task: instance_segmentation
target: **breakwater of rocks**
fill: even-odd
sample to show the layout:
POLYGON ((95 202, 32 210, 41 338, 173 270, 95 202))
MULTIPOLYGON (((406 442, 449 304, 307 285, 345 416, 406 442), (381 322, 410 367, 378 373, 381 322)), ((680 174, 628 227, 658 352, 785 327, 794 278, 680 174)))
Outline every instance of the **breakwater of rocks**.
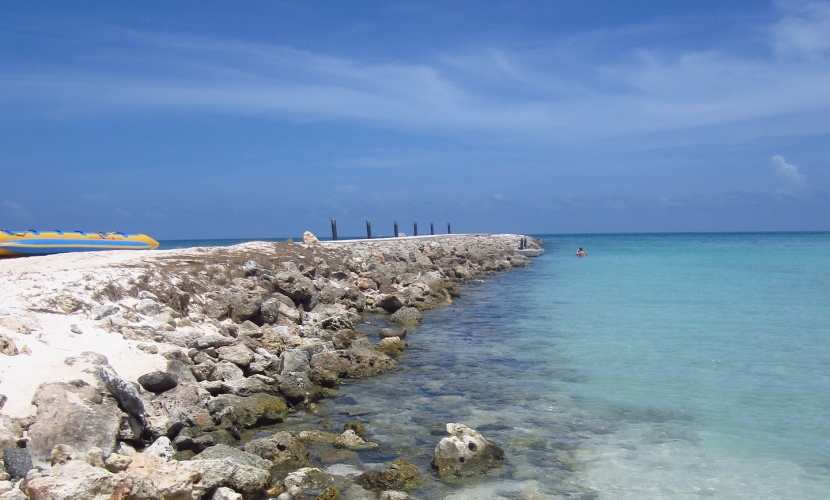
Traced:
MULTIPOLYGON (((308 233, 302 243, 251 243, 222 248, 200 248, 155 253, 111 265, 77 282, 27 291, 28 312, 0 316, 0 323, 26 336, 38 331, 38 316, 83 318, 144 354, 162 357, 165 365, 132 380, 121 376, 105 356, 92 350, 68 357, 63 363, 86 375, 73 380, 52 380, 40 384, 32 400, 37 413, 23 417, 3 417, 0 432, 6 469, 0 481, 0 500, 75 498, 172 499, 300 499, 375 498, 404 499, 416 494, 424 473, 434 474, 443 481, 462 481, 499 465, 505 459, 503 450, 474 430, 455 422, 447 422, 447 437, 437 440, 430 471, 424 471, 401 458, 355 477, 320 470, 316 449, 356 452, 377 447, 357 417, 340 429, 279 431, 279 424, 293 411, 313 412, 315 403, 336 393, 342 380, 373 376, 397 369, 396 358, 407 350, 406 331, 421 322, 421 311, 447 305, 460 293, 458 285, 531 263, 516 252, 522 235, 457 235, 428 238, 376 240, 335 245, 321 243, 308 233), (396 326, 379 331, 380 340, 360 333, 363 313, 383 313, 396 326), (256 433, 263 425, 276 432, 256 433)), ((19 350, 6 335, 6 351, 19 350)), ((336 453, 328 452, 326 463, 336 462, 336 453)))

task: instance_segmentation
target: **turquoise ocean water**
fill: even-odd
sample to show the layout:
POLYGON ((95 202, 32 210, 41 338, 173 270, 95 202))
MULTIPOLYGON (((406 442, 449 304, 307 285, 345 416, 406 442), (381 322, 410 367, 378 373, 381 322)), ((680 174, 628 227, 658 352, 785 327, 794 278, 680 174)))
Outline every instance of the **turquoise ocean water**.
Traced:
MULTIPOLYGON (((547 252, 533 266, 486 279, 484 285, 470 285, 453 306, 425 313, 423 326, 407 335, 411 347, 394 373, 343 385, 338 397, 320 403, 318 415, 296 414, 284 427, 313 425, 325 418, 335 427, 355 417, 365 423, 369 438, 382 444, 377 450, 362 452, 350 460, 356 471, 380 466, 402 455, 428 474, 431 455, 446 422, 464 422, 504 448, 509 462, 492 474, 458 486, 431 480, 415 496, 422 499, 534 499, 557 498, 636 499, 827 499, 830 491, 830 233, 767 234, 546 235, 547 252), (574 256, 577 246, 588 250, 588 258, 574 256)), ((384 325, 384 317, 369 316, 362 329, 370 334, 384 325)))

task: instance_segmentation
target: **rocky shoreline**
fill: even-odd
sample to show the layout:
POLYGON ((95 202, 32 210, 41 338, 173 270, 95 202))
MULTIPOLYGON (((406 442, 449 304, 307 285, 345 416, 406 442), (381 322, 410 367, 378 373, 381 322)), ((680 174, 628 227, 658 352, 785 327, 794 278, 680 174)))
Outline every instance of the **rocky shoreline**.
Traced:
MULTIPOLYGON (((359 420, 348 421, 342 430, 278 431, 244 441, 240 437, 261 426, 278 424, 292 411, 314 412, 314 403, 336 393, 341 380, 373 376, 396 369, 396 358, 406 351, 406 329, 420 324, 422 311, 450 304, 459 293, 458 285, 531 263, 515 252, 523 235, 461 235, 322 244, 307 232, 303 244, 254 242, 228 247, 198 248, 147 253, 113 252, 0 261, 0 353, 0 440, 5 470, 0 472, 0 500, 84 498, 119 499, 309 499, 365 498, 404 499, 416 494, 424 471, 400 458, 382 469, 365 471, 356 478, 324 472, 309 449, 319 442, 355 452, 375 447, 359 420), (361 333, 360 320, 365 313, 382 313, 399 327, 382 329, 378 340, 361 333)), ((437 441, 430 471, 443 481, 462 481, 504 461, 504 451, 461 423, 447 422, 448 437, 437 441)), ((530 248, 541 243, 528 238, 530 248)))

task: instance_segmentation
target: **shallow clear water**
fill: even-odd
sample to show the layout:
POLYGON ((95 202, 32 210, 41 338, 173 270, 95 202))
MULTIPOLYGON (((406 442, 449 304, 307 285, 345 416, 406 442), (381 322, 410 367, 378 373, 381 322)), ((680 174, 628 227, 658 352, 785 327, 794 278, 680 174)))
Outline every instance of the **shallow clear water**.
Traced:
MULTIPOLYGON (((318 419, 327 419, 337 431, 347 419, 365 422, 369 439, 382 443, 379 449, 358 453, 347 460, 358 471, 380 466, 400 456, 419 466, 430 479, 416 497, 422 499, 500 499, 587 498, 610 499, 827 499, 830 486, 830 233, 803 234, 595 235, 545 237, 548 252, 529 267, 486 279, 485 285, 473 285, 450 307, 425 313, 423 326, 407 335, 412 347, 400 361, 400 371, 343 385, 339 397, 320 403, 318 416, 297 413, 283 427, 317 425, 318 419), (447 422, 463 422, 506 449, 508 463, 488 476, 460 485, 445 485, 429 475, 429 460, 447 422), (590 255, 580 260, 573 255, 582 246, 590 255)), ((368 334, 383 326, 383 317, 368 317, 368 334)))

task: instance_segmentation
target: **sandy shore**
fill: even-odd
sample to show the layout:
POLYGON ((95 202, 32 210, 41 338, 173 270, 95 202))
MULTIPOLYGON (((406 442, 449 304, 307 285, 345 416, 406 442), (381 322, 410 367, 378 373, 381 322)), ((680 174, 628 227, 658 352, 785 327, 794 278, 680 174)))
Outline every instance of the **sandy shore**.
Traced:
MULTIPOLYGON (((423 311, 447 305, 460 293, 455 285, 531 263, 518 252, 521 235, 453 235, 322 243, 308 233, 301 243, 252 242, 228 247, 202 247, 161 251, 110 251, 0 260, 0 439, 3 449, 22 460, 19 467, 6 461, 13 483, 0 478, 0 499, 45 498, 115 498, 123 488, 146 487, 155 492, 146 498, 201 498, 227 487, 228 498, 286 497, 314 461, 307 445, 325 443, 317 452, 349 459, 342 449, 357 450, 378 446, 347 428, 340 434, 317 429, 277 434, 263 442, 245 442, 239 433, 283 420, 289 410, 310 411, 319 400, 336 394, 341 380, 368 377, 395 370, 397 357, 405 353, 407 328, 419 326, 423 311), (360 332, 362 313, 386 314, 397 327, 369 334, 360 332), (78 479, 91 474, 100 476, 103 484, 78 479), (245 463, 250 473, 240 477, 235 471, 245 463), (283 476, 287 467, 300 477, 283 476)), ((480 439, 475 459, 464 463, 465 474, 475 475, 505 459, 473 430, 452 424, 455 439, 480 439)), ((393 489, 391 484, 378 485, 376 473, 368 470, 358 478, 328 476, 366 497, 365 489, 393 489)), ((420 485, 418 467, 400 461, 391 473, 412 489, 420 485)), ((457 473, 456 444, 447 445, 448 458, 437 461, 438 473, 457 473)))
MULTIPOLYGON (((46 256, 0 259, 0 333, 13 341, 20 354, 15 356, 0 355, 0 393, 8 398, 1 412, 12 417, 24 417, 34 414, 36 408, 31 405, 32 396, 39 385, 46 381, 81 379, 93 384, 93 375, 65 363, 66 358, 77 356, 86 351, 96 352, 107 357, 111 366, 125 379, 132 380, 145 373, 155 370, 163 370, 167 363, 163 353, 153 354, 138 349, 139 341, 125 340, 118 332, 108 331, 95 319, 92 307, 110 302, 102 299, 101 289, 110 283, 127 283, 172 260, 204 259, 206 255, 220 253, 245 255, 256 254, 275 257, 280 253, 272 243, 252 242, 228 247, 200 247, 184 249, 153 251, 110 251, 60 254, 46 256)), ((353 242, 336 242, 333 246, 348 252, 358 246, 377 248, 396 243, 393 239, 353 242)), ((468 235, 454 235, 450 237, 401 238, 400 240, 454 244, 465 239, 468 235)), ((135 307, 138 297, 123 297, 118 302, 118 306, 125 309, 135 307)), ((521 237, 514 235, 499 235, 513 242, 521 237)))
MULTIPOLYGON (((166 368, 167 361, 161 353, 151 354, 138 349, 139 341, 125 340, 119 333, 105 330, 89 308, 100 302, 100 287, 110 283, 124 283, 171 259, 200 258, 214 250, 209 247, 156 251, 112 251, 69 253, 43 256, 0 259, 0 333, 13 341, 20 354, 15 356, 0 355, 0 393, 8 398, 1 412, 11 417, 24 417, 35 414, 36 408, 30 403, 35 391, 42 382, 81 379, 93 385, 93 375, 65 363, 65 359, 89 351, 105 355, 111 365, 124 379, 133 380, 145 373, 166 368), (80 302, 78 310, 70 311, 71 306, 61 309, 60 301, 68 297, 80 302)), ((253 242, 234 246, 235 251, 260 250, 266 254, 273 248, 271 244, 253 242)), ((134 306, 139 300, 134 297, 127 297, 118 301, 122 308, 134 306)))

